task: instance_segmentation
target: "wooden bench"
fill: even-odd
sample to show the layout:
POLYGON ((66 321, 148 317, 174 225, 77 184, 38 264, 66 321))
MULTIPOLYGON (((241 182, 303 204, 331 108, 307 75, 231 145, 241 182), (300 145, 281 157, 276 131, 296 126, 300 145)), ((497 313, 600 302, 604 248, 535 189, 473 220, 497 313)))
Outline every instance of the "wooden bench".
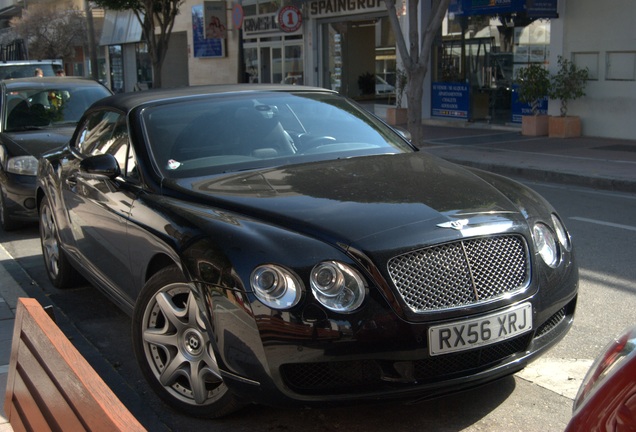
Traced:
POLYGON ((5 404, 5 410, 12 427, 15 431, 132 431, 144 431, 145 429, 121 402, 69 341, 37 301, 30 298, 20 298, 17 309, 11 349, 5 404))

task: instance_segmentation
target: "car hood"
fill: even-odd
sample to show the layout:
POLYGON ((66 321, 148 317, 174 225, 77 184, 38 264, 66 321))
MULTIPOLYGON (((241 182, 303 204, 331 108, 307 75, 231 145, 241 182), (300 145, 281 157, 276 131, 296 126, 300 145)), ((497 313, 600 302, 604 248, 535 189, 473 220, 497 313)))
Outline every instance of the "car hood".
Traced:
POLYGON ((13 132, 4 134, 5 139, 3 140, 6 146, 12 155, 20 155, 29 154, 38 157, 43 153, 51 149, 62 146, 70 140, 75 128, 74 126, 65 126, 52 129, 29 131, 13 132))
POLYGON ((450 238, 504 231, 523 218, 514 204, 495 188, 468 170, 421 152, 405 154, 360 157, 332 161, 288 166, 280 168, 229 174, 212 178, 179 180, 172 186, 205 199, 210 204, 310 235, 335 244, 358 247, 362 249, 385 250, 443 241, 450 238), (461 230, 454 229, 449 222, 459 220, 466 224, 461 230))

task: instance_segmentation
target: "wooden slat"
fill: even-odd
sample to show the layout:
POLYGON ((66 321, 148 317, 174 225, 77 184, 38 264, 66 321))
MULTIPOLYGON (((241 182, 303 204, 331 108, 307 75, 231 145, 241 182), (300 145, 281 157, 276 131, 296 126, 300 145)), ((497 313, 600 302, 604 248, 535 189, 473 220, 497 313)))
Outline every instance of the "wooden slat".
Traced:
POLYGON ((5 411, 14 430, 45 430, 49 427, 55 430, 130 431, 144 431, 143 427, 125 407, 58 328, 35 299, 20 298, 18 305, 13 336, 5 403, 5 411), (47 423, 46 427, 42 426, 42 422, 47 423))
MULTIPOLYGON (((25 390, 37 401, 37 408, 53 429, 64 430, 81 430, 85 428, 71 405, 72 402, 67 401, 68 395, 62 393, 58 387, 56 376, 49 376, 45 366, 41 363, 42 359, 38 358, 37 353, 33 353, 29 348, 24 340, 19 349, 18 357, 20 360, 18 374, 23 380, 26 386, 25 390)), ((27 421, 31 423, 30 417, 27 421)))
MULTIPOLYGON (((16 417, 24 423, 25 430, 29 430, 46 432, 51 431, 47 420, 44 416, 37 402, 29 391, 27 386, 24 381, 20 372, 15 376, 15 383, 13 389, 13 398, 12 402, 19 416, 8 416, 12 426, 16 417)), ((13 429, 18 429, 14 424, 13 429)))

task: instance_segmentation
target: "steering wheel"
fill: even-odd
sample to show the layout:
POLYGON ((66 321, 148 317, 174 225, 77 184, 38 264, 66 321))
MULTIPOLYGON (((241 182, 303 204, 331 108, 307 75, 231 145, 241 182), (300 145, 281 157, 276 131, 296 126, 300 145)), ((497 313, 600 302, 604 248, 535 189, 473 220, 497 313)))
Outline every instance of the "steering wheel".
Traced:
POLYGON ((308 149, 320 146, 321 145, 332 144, 336 142, 336 138, 329 136, 322 136, 312 137, 305 135, 306 141, 304 139, 302 147, 304 149, 308 149))

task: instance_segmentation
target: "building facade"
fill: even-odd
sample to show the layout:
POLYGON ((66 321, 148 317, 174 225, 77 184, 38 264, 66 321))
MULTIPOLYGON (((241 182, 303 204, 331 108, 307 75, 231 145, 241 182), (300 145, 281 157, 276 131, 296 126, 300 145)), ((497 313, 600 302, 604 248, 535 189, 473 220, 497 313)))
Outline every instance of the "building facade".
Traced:
MULTIPOLYGON (((454 0, 434 48, 423 100, 423 121, 434 120, 484 123, 516 126, 528 108, 516 100, 515 76, 519 69, 533 63, 543 64, 550 72, 556 72, 558 56, 562 56, 591 71, 585 97, 569 103, 569 114, 581 116, 584 135, 630 139, 636 134, 636 81, 636 4, 631 0, 615 0, 612 7, 590 0, 511 0, 496 3, 472 0, 454 0)), ((202 12, 209 2, 187 0, 182 6, 174 30, 163 74, 164 87, 187 85, 245 82, 303 84, 330 88, 350 97, 388 106, 395 103, 395 74, 399 64, 394 35, 382 0, 349 0, 279 1, 245 0, 239 5, 228 2, 217 10, 214 26, 225 30, 208 39, 211 15, 202 12)), ((130 91, 140 82, 150 82, 139 41, 133 41, 135 55, 122 53, 124 84, 115 88, 130 91)), ((546 101, 543 110, 558 116, 558 101, 546 101)), ((422 21, 426 21, 431 3, 423 1, 422 21)), ((109 49, 116 57, 118 50, 109 49)))

